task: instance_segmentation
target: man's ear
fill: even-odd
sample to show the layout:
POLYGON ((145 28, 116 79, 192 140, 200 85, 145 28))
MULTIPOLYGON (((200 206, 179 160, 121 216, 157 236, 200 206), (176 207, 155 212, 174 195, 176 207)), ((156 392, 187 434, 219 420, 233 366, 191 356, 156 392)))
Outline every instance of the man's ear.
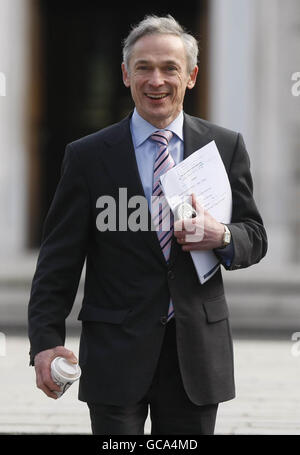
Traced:
POLYGON ((197 77, 198 71, 198 66, 195 66, 191 73, 190 72, 189 79, 187 84, 187 88, 189 89, 192 89, 195 85, 197 77))
POLYGON ((123 80, 124 85, 128 88, 130 87, 130 82, 129 73, 126 68, 124 63, 124 61, 121 65, 123 80))

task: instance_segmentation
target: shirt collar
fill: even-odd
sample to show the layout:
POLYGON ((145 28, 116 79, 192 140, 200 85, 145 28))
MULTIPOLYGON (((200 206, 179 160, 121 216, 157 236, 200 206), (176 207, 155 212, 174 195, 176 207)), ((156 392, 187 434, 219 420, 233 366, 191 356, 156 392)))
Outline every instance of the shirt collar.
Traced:
MULTIPOLYGON (((143 143, 152 134, 156 131, 158 131, 158 129, 140 116, 135 107, 131 120, 131 130, 135 147, 137 147, 143 143)), ((172 131, 175 134, 183 141, 183 110, 179 114, 165 129, 172 131)))

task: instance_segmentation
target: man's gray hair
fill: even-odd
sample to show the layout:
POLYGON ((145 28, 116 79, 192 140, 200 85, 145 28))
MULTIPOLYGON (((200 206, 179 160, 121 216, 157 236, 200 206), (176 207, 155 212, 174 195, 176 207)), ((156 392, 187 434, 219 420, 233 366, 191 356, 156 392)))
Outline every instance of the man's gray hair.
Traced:
POLYGON ((170 15, 163 17, 159 17, 155 15, 148 15, 139 24, 133 27, 123 44, 123 61, 128 72, 129 69, 129 62, 131 57, 134 44, 143 36, 155 34, 169 34, 177 36, 181 38, 186 51, 187 65, 187 70, 190 74, 197 64, 198 52, 198 44, 195 38, 191 34, 187 33, 183 27, 170 15))

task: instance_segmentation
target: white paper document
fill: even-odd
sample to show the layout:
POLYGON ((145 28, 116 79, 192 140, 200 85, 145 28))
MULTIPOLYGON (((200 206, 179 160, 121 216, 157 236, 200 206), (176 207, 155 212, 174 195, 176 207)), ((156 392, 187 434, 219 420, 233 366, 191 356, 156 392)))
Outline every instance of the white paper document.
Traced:
MULTIPOLYGON (((208 144, 196 151, 184 160, 161 176, 160 180, 163 191, 169 205, 172 211, 181 203, 186 201, 193 192, 202 206, 218 221, 224 223, 228 223, 231 221, 232 207, 232 194, 228 176, 214 140, 208 144)), ((205 283, 219 268, 219 261, 213 251, 190 251, 201 284, 205 283)))

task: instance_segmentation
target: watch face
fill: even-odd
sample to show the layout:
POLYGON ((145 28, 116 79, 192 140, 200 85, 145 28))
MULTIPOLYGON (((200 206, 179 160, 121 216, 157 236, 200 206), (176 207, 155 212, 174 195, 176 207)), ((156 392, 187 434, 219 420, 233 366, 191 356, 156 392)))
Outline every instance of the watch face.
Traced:
POLYGON ((223 239, 223 242, 225 246, 229 245, 231 240, 231 234, 228 228, 226 227, 225 226, 225 231, 223 239))
POLYGON ((178 219, 180 219, 193 218, 197 216, 197 213, 193 207, 188 203, 182 203, 177 207, 176 211, 178 219))

